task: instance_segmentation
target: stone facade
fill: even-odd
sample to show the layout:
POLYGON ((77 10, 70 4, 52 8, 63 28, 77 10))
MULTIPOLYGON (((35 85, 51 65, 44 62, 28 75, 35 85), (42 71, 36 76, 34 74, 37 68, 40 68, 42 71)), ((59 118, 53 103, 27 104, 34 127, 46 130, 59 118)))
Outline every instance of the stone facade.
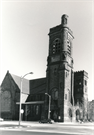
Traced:
POLYGON ((72 45, 73 35, 72 31, 68 28, 67 24, 68 20, 68 16, 67 15, 63 15, 61 20, 61 24, 57 26, 50 29, 49 36, 49 52, 47 68, 47 90, 46 92, 52 97, 51 100, 51 114, 52 118, 54 117, 54 113, 58 114, 57 115, 57 121, 59 116, 59 121, 65 122, 67 121, 71 121, 71 118, 68 112, 72 109, 72 102, 71 100, 73 80, 72 76, 73 70, 73 66, 72 49, 73 48, 72 45))
POLYGON ((75 106, 78 106, 79 108, 79 112, 81 112, 79 116, 80 117, 82 117, 85 121, 87 119, 87 115, 88 111, 87 113, 88 101, 88 87, 87 89, 88 76, 87 72, 83 71, 77 71, 79 72, 74 72, 74 100, 75 106))
POLYGON ((11 120, 16 119, 14 120, 18 119, 18 105, 17 107, 16 102, 19 102, 19 96, 20 98, 19 93, 19 89, 17 85, 15 83, 12 77, 9 73, 8 71, 4 79, 2 85, 1 83, 0 98, 0 109, 1 109, 0 111, 2 118, 11 120))
POLYGON ((73 47, 72 42, 74 38, 73 36, 73 32, 69 29, 68 24, 68 17, 67 15, 63 15, 61 19, 61 24, 57 26, 50 29, 49 36, 49 51, 47 67, 47 77, 46 75, 47 81, 47 87, 46 92, 52 97, 51 100, 51 116, 53 119, 54 113, 54 111, 57 115, 57 122, 59 116, 59 121, 65 122, 68 121, 72 121, 72 112, 74 107, 75 109, 74 114, 75 120, 77 120, 77 116, 76 111, 79 111, 79 120, 80 118, 81 112, 80 112, 82 108, 81 108, 83 105, 84 113, 84 118, 87 114, 87 104, 88 100, 87 89, 87 83, 88 75, 86 71, 73 72, 73 57, 72 51, 73 53, 73 47), (79 108, 78 106, 79 103, 79 108))

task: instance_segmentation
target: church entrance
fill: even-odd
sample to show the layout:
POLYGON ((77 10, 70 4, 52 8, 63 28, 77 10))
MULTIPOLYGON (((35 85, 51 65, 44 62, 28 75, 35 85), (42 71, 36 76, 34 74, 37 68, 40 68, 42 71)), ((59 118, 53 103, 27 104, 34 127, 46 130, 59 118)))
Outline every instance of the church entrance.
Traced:
POLYGON ((80 110, 78 108, 76 111, 76 121, 79 121, 80 119, 80 110))
POLYGON ((56 123, 58 120, 58 110, 52 110, 51 113, 51 119, 53 119, 56 123))
POLYGON ((68 112, 69 114, 70 121, 72 122, 72 109, 70 107, 68 111, 70 112, 68 112))

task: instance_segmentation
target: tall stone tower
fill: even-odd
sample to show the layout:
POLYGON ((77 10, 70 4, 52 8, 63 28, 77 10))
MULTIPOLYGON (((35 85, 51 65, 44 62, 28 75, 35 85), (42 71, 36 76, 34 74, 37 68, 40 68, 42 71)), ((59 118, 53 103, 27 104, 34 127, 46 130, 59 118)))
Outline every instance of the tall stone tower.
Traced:
POLYGON ((47 62, 47 69, 46 73, 47 81, 47 87, 46 94, 47 92, 50 96, 51 94, 51 112, 50 114, 52 119, 61 121, 62 122, 71 121, 71 116, 72 112, 71 108, 72 106, 71 102, 73 83, 73 78, 72 80, 73 72, 73 62, 72 53, 73 47, 72 42, 74 37, 72 32, 67 25, 68 23, 68 16, 64 14, 61 18, 61 24, 57 26, 50 29, 49 36, 49 52, 47 62))

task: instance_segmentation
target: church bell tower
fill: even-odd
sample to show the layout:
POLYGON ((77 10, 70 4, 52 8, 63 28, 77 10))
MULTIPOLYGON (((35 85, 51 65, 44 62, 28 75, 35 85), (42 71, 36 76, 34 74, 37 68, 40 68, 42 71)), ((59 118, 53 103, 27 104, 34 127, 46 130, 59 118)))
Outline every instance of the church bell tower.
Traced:
POLYGON ((73 47, 72 42, 74 37, 72 32, 67 25, 68 25, 68 16, 64 14, 61 18, 61 24, 57 26, 50 29, 49 36, 49 52, 47 60, 47 68, 46 73, 47 81, 47 85, 46 94, 47 92, 50 96, 51 94, 51 104, 50 108, 51 110, 50 115, 51 119, 53 119, 56 121, 66 122, 67 121, 71 121, 72 115, 72 97, 73 79, 73 60, 72 55, 73 47))

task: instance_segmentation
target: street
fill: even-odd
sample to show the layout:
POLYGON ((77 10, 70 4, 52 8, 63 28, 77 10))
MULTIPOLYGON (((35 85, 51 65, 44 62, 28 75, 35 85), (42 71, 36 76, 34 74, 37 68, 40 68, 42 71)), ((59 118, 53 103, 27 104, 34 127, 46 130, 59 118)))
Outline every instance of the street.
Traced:
MULTIPOLYGON (((71 134, 63 133, 52 133, 38 132, 28 132, 24 131, 26 132, 20 131, 22 132, 18 131, 14 132, 16 131, 2 131, 1 133, 0 131, 0 135, 61 135, 59 134, 65 135, 69 135, 71 134)), ((82 135, 80 134, 72 134, 75 135, 82 135)))
MULTIPOLYGON (((30 132, 24 131, 26 132, 22 131, 15 131, 17 132, 13 131, 2 131, 1 133, 0 131, 0 135, 62 135, 60 134, 65 135, 71 135, 68 133, 52 133, 38 132, 30 132)), ((82 135, 80 134, 70 134, 73 135, 82 135)), ((85 135, 87 135, 86 133, 85 135)), ((88 133, 88 135, 89 135, 89 134, 88 133)), ((92 135, 93 135, 93 134, 92 133, 92 135)))
POLYGON ((94 135, 94 124, 90 123, 91 124, 78 124, 80 123, 76 124, 78 123, 74 124, 65 124, 63 123, 64 124, 60 123, 62 124, 58 123, 50 124, 44 123, 46 124, 40 124, 37 122, 31 123, 33 122, 23 122, 21 126, 17 125, 17 121, 16 123, 10 123, 12 122, 8 123, 7 122, 5 123, 0 124, 0 135, 61 135, 59 134, 66 135, 94 135))

